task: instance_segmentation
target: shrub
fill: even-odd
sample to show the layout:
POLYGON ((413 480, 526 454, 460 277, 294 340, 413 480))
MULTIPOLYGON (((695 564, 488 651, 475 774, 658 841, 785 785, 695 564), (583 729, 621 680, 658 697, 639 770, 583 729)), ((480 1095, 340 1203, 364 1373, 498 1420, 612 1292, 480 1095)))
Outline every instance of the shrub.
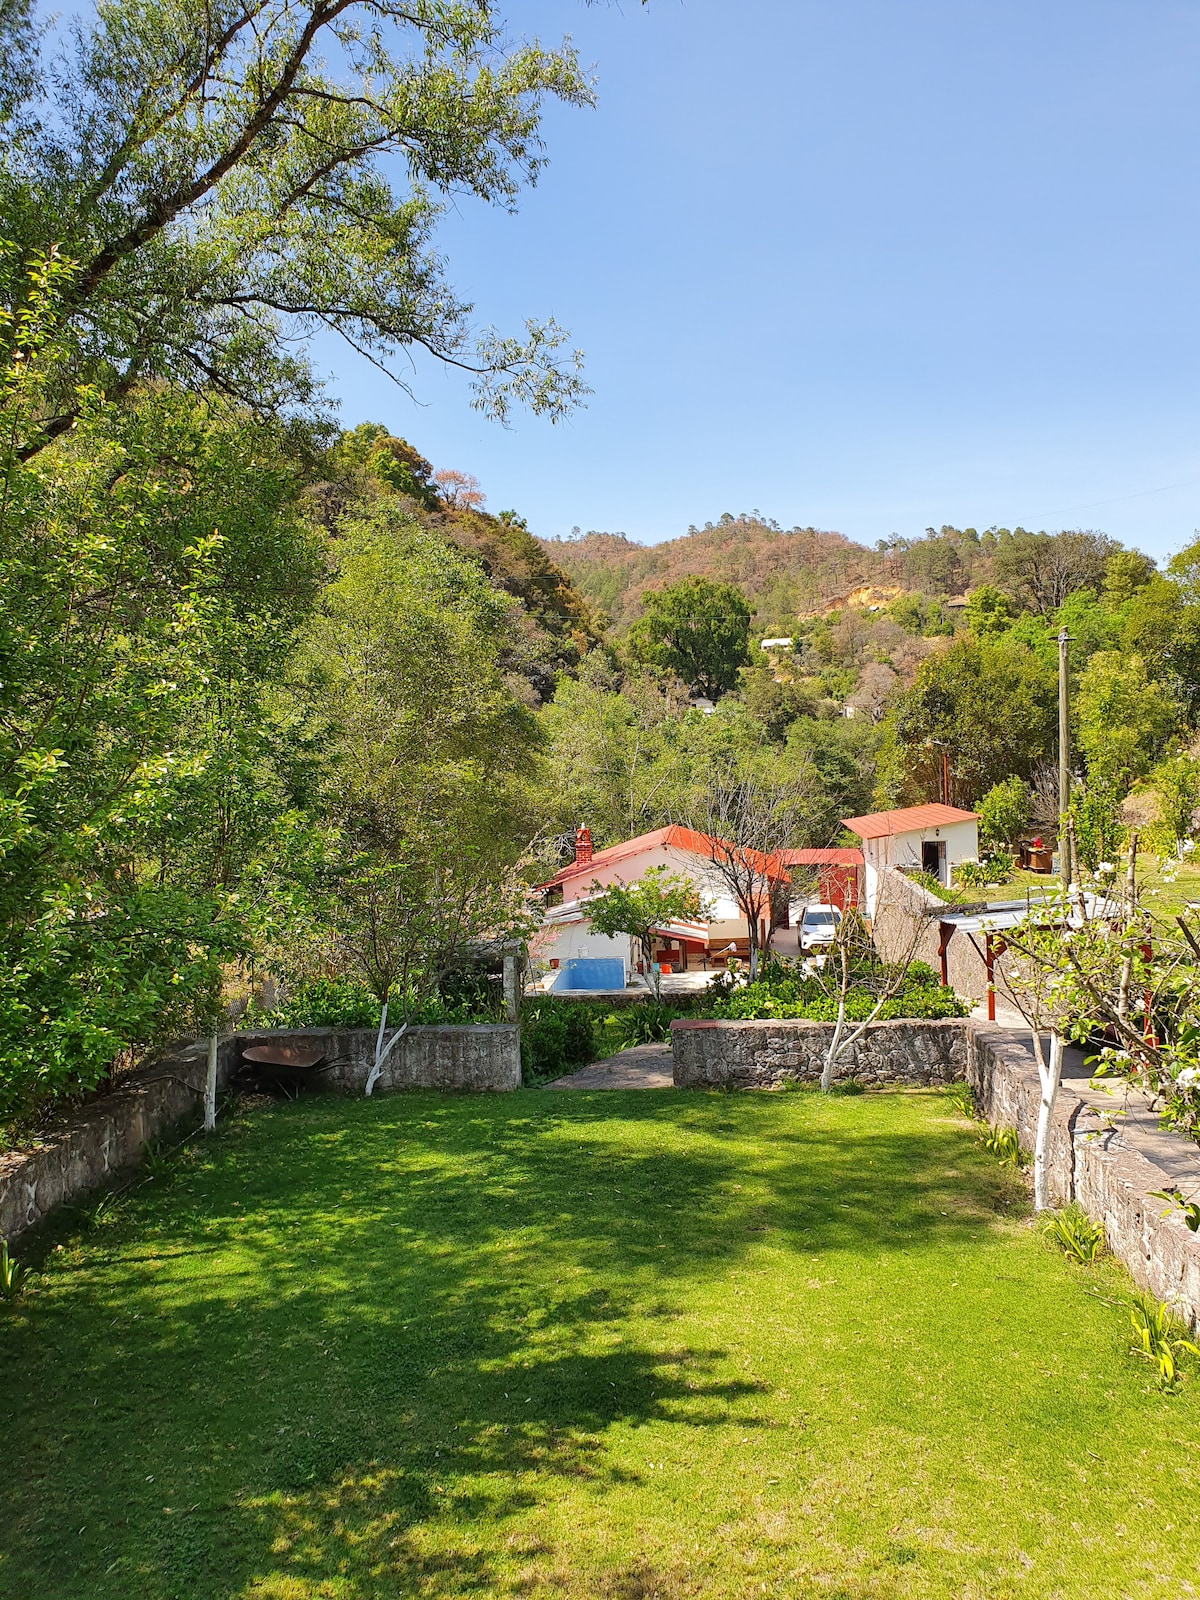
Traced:
POLYGON ((979 1142, 1004 1165, 1019 1168, 1026 1164, 1027 1157, 1020 1147, 1017 1131, 1009 1127, 999 1127, 994 1129, 986 1129, 981 1133, 979 1142))
POLYGON ((1141 1292, 1133 1297, 1130 1314, 1135 1341, 1131 1347, 1131 1352, 1150 1361, 1157 1367, 1160 1388, 1173 1387, 1179 1375, 1179 1356, 1184 1353, 1200 1357, 1200 1348, 1186 1337, 1188 1330, 1166 1304, 1158 1302, 1147 1293, 1141 1292))
POLYGON ((1010 852, 1002 850, 994 850, 987 855, 984 865, 989 875, 988 882, 1001 883, 1009 881, 1013 875, 1016 865, 1015 858, 1010 852))
POLYGON ((954 866, 954 878, 958 886, 969 889, 979 889, 1008 881, 1012 876, 1015 866, 1014 858, 1005 851, 994 851, 981 861, 966 860, 954 866))
POLYGON ((620 1048, 629 1048, 640 1044, 664 1042, 670 1039, 671 1022, 681 1017, 694 1014, 694 1007, 659 1001, 646 1001, 623 1009, 615 1014, 613 1020, 622 1042, 620 1048))
POLYGON ((248 1005, 241 1021, 242 1028, 369 1027, 378 1024, 380 1007, 375 998, 364 985, 347 979, 316 979, 299 984, 283 1003, 274 1008, 260 1008, 253 1001, 248 1005))
POLYGON ((1097 1259, 1104 1249, 1105 1239, 1103 1226, 1091 1219, 1078 1203, 1071 1203, 1058 1212, 1045 1212, 1039 1225, 1043 1236, 1057 1245, 1067 1254, 1080 1263, 1087 1264, 1097 1259))
POLYGON ((1010 845, 1021 837, 1029 827, 1031 800, 1029 786, 1018 776, 1011 776, 996 785, 985 794, 979 804, 981 834, 988 843, 1010 845))
MULTIPOLYGON (((835 964, 829 963, 822 973, 806 974, 801 968, 770 961, 753 984, 735 986, 722 979, 710 987, 710 1014, 726 1020, 798 1019, 835 1021, 839 1002, 835 964)), ((965 1016, 969 1010, 952 990, 942 985, 931 967, 922 962, 910 963, 899 990, 880 1007, 879 1020, 936 1019, 965 1016)), ((862 1021, 870 1015, 891 974, 881 961, 859 959, 853 962, 845 1012, 850 1021, 862 1021)))
MULTIPOLYGON (((346 979, 318 979, 301 983, 282 1004, 273 1009, 261 1009, 251 1002, 241 1020, 241 1028, 296 1028, 319 1027, 358 1028, 379 1026, 380 1003, 366 986, 346 979)), ((491 1018, 480 1014, 481 1006, 472 990, 456 996, 419 999, 410 995, 407 1008, 399 997, 393 997, 389 1004, 389 1025, 397 1025, 406 1017, 410 1025, 462 1025, 491 1018)))
POLYGON ((956 1083, 948 1090, 947 1097, 950 1108, 961 1116, 974 1121, 978 1114, 973 1091, 970 1085, 964 1081, 956 1083))
POLYGON ((14 1303, 22 1294, 33 1275, 30 1269, 17 1261, 9 1255, 7 1241, 0 1237, 0 1299, 14 1303))
POLYGON ((536 1083, 560 1076, 592 1061, 596 1052, 593 1011, 584 1004, 554 999, 548 996, 523 1003, 521 1026, 521 1048, 523 1076, 526 1083, 536 1083))

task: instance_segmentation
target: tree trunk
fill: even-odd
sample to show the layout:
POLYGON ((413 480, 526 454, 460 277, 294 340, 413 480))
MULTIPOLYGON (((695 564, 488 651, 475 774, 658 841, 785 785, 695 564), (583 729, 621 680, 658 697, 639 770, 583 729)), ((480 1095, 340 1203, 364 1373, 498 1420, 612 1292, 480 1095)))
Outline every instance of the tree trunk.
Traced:
POLYGON ((204 1101, 204 1132, 211 1132, 215 1130, 216 1122, 218 1035, 214 1033, 209 1037, 204 1101))
POLYGON ((833 1032, 823 1068, 820 1083, 822 1091, 827 1093, 831 1091, 835 1065, 840 1049, 845 1020, 845 998, 844 993, 839 999, 838 1010, 833 1032))
POLYGON ((647 980, 652 993, 657 1001, 660 997, 661 974, 658 967, 653 958, 653 934, 652 936, 640 940, 647 980))
POLYGON ((373 1064, 365 1088, 365 1096, 371 1096, 375 1085, 381 1073, 382 1047, 388 1012, 388 1002, 384 1001, 382 1007, 373 1064))
POLYGON ((1064 1044, 1063 1036, 1056 1030, 1052 1030, 1049 1062, 1045 1056, 1039 1030, 1035 1027, 1032 1031, 1035 1058, 1037 1062, 1041 1091, 1034 1155, 1034 1196, 1035 1212, 1050 1208, 1048 1169, 1048 1147, 1050 1127, 1061 1080, 1064 1044))
POLYGON ((519 952, 515 949, 508 949, 504 951, 503 972, 503 983, 505 1018, 510 1023, 519 1022, 520 1010, 519 963, 519 952))
POLYGON ((849 981, 849 948, 843 943, 840 950, 841 964, 841 978, 837 1014, 820 1081, 822 1091, 828 1093, 832 1087, 834 1069, 840 1049, 845 1027, 845 1012, 849 981))

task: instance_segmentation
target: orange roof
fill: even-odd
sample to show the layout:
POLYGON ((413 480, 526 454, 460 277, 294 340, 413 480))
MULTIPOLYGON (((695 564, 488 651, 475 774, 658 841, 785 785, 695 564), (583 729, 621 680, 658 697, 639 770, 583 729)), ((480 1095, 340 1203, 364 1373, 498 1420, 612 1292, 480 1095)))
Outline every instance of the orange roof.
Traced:
MULTIPOLYGON (((670 847, 711 860, 715 851, 730 851, 734 847, 700 832, 680 826, 667 826, 595 852, 589 861, 581 863, 572 861, 538 887, 543 889, 594 873, 596 868, 608 866, 658 847, 670 847)), ((769 876, 787 879, 783 855, 768 858, 753 850, 745 850, 745 858, 769 876)))
POLYGON ((842 865, 847 866, 862 866, 864 862, 863 852, 854 848, 836 847, 834 848, 785 850, 779 853, 779 859, 786 866, 800 865, 807 866, 842 865))
POLYGON ((979 814, 940 803, 935 803, 875 813, 853 819, 843 819, 843 825, 864 839, 870 839, 924 830, 979 819, 979 814))

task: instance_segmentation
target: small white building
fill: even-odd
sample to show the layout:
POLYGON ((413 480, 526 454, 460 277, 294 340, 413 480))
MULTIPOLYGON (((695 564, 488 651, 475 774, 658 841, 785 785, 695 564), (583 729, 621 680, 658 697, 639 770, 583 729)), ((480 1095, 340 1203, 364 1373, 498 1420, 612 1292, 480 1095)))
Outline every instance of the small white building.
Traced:
MULTIPOLYGON (((530 955, 536 963, 567 970, 557 987, 571 987, 569 963, 611 961, 612 981, 604 987, 618 987, 643 965, 638 943, 626 935, 606 936, 592 932, 583 913, 583 903, 595 889, 638 880, 651 868, 662 867, 691 880, 704 900, 708 916, 705 921, 669 923, 656 930, 654 960, 674 971, 720 968, 732 953, 744 959, 748 951, 749 933, 744 915, 713 865, 714 840, 686 828, 672 825, 593 853, 589 829, 581 828, 576 835, 575 859, 541 886, 544 908, 542 924, 530 942, 530 955)), ((781 859, 759 857, 766 876, 786 886, 789 876, 781 859)), ((758 938, 764 947, 770 935, 770 907, 764 898, 758 938)))
POLYGON ((935 876, 940 884, 949 888, 953 868, 963 861, 978 859, 978 814, 940 803, 891 810, 843 820, 843 825, 862 839, 866 914, 875 916, 880 872, 885 867, 923 870, 935 876))

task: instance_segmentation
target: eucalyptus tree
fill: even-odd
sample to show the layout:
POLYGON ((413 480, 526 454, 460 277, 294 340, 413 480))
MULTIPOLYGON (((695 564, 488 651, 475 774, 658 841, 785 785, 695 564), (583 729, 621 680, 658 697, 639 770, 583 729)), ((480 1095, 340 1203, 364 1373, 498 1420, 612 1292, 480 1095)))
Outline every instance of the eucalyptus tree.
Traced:
POLYGON ((432 239, 439 214, 450 196, 469 195, 510 210, 544 163, 539 121, 547 98, 587 105, 592 92, 570 48, 512 41, 495 4, 477 0, 104 0, 66 30, 56 57, 45 59, 55 34, 34 29, 18 0, 0 14, 0 236, 16 246, 0 295, 11 310, 20 308, 31 262, 55 256, 74 265, 60 300, 59 359, 34 427, 20 443, 26 457, 69 430, 97 391, 112 400, 157 380, 223 393, 259 412, 295 410, 320 398, 304 344, 314 333, 330 329, 405 384, 410 358, 419 351, 473 373, 478 406, 502 418, 515 398, 555 418, 583 393, 576 365, 556 324, 528 322, 519 337, 471 329, 471 307, 450 286, 432 239))

